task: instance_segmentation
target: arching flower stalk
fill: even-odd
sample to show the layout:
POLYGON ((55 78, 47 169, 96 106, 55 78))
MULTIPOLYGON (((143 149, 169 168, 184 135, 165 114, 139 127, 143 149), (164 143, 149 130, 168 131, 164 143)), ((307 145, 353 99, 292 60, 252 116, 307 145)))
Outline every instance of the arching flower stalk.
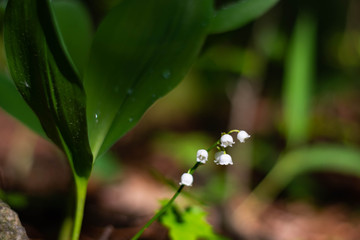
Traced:
POLYGON ((181 192, 185 186, 192 186, 194 180, 193 175, 194 171, 201 165, 204 165, 208 160, 208 156, 210 151, 214 149, 219 150, 215 153, 214 158, 215 158, 214 163, 218 165, 233 165, 232 157, 226 152, 226 147, 232 147, 235 143, 232 136, 229 134, 237 133, 237 138, 240 143, 244 143, 246 139, 250 138, 250 135, 246 131, 234 129, 226 133, 222 133, 220 139, 216 141, 213 145, 206 150, 205 149, 201 149, 197 151, 196 162, 193 167, 188 170, 187 172, 182 174, 178 189, 170 200, 149 220, 139 231, 131 240, 135 240, 139 238, 145 230, 148 227, 163 214, 166 212, 171 205, 181 192))

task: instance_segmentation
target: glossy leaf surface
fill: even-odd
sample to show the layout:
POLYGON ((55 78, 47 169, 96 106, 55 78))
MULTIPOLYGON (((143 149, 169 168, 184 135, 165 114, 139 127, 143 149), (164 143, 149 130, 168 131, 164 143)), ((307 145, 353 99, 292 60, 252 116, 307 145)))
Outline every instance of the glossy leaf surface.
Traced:
POLYGON ((174 88, 187 72, 198 53, 206 35, 208 22, 212 12, 212 0, 176 0, 172 1, 164 0, 124 0, 117 7, 113 8, 101 24, 95 36, 90 56, 90 62, 85 74, 84 84, 87 96, 87 118, 89 129, 90 144, 95 156, 102 154, 118 139, 134 126, 149 106, 156 100, 174 88))
MULTIPOLYGON (((92 34, 90 17, 85 8, 80 2, 76 1, 58 0, 60 1, 54 1, 54 9, 57 22, 69 52, 78 68, 82 68, 85 62, 90 47, 92 34)), ((19 93, 9 77, 4 74, 0 74, 0 107, 4 109, 4 110, 38 134, 46 138, 46 135, 37 117, 32 110, 19 93)))
POLYGON ((92 157, 88 142, 85 114, 85 96, 82 84, 58 33, 49 0, 26 1, 10 0, 6 9, 4 31, 5 46, 10 72, 20 93, 39 118, 43 128, 50 139, 65 151, 77 176, 88 177, 92 164, 92 157))
POLYGON ((220 9, 216 12, 210 26, 209 33, 220 33, 237 29, 248 23, 253 20, 254 20, 263 14, 278 2, 280 0, 238 0, 237 2, 227 5, 220 9))

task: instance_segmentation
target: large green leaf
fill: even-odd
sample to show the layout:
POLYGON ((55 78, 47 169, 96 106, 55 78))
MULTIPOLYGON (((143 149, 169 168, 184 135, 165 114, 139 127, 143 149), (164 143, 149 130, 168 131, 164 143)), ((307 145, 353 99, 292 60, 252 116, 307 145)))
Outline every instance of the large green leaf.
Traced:
POLYGON ((263 14, 277 3, 280 0, 238 0, 237 2, 226 5, 216 12, 212 21, 211 26, 209 30, 210 33, 220 33, 228 31, 234 30, 241 27, 251 21, 254 20, 263 14))
POLYGON ((46 136, 37 117, 31 109, 27 104, 19 93, 9 77, 4 74, 0 73, 0 107, 27 126, 35 132, 44 137, 46 136))
POLYGON ((47 135, 61 148, 65 151, 76 174, 85 177, 89 175, 92 165, 92 157, 88 141, 85 111, 85 94, 79 77, 58 33, 50 4, 48 0, 29 1, 25 0, 9 0, 5 14, 4 32, 5 46, 10 72, 19 91, 25 100, 37 115, 47 135))
MULTIPOLYGON (((59 0, 54 2, 54 7, 56 18, 64 40, 75 63, 78 68, 82 68, 90 47, 92 34, 90 17, 86 11, 85 7, 78 1, 59 0)), ((2 108, 11 115, 31 129, 43 137, 47 137, 37 117, 21 96, 12 82, 6 74, 0 74, 0 107, 2 108)))
POLYGON ((125 0, 109 12, 101 24, 94 38, 90 56, 90 62, 86 70, 84 82, 87 96, 87 115, 90 143, 94 156, 97 156, 105 151, 118 139, 134 126, 149 106, 156 100, 175 87, 188 71, 205 39, 209 19, 212 14, 212 0, 149 0, 145 1, 137 0, 125 0))
MULTIPOLYGON (((90 48, 92 34, 90 17, 85 8, 79 1, 58 0, 54 2, 54 10, 59 27, 70 54, 74 60, 74 62, 78 68, 82 68, 88 56, 88 52, 90 48)), ((12 82, 6 74, 0 74, 0 107, 34 131, 43 137, 47 137, 37 117, 21 96, 12 82)))

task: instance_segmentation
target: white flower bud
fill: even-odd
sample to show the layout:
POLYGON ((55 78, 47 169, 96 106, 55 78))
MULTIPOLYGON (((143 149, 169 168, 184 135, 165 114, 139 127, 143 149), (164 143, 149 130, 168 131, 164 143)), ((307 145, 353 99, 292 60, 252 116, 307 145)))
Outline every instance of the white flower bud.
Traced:
POLYGON ((206 150, 202 149, 201 149, 197 151, 197 162, 201 162, 201 163, 205 164, 208 159, 208 152, 206 150))
POLYGON ((250 138, 250 136, 246 131, 242 130, 237 134, 237 139, 242 143, 244 143, 247 138, 250 138))
POLYGON ((224 154, 224 152, 222 151, 217 152, 215 154, 215 158, 214 163, 219 164, 220 158, 220 156, 224 154))
POLYGON ((218 164, 223 165, 233 165, 232 159, 230 155, 228 154, 222 154, 219 158, 218 164))
POLYGON ((189 173, 183 173, 181 177, 181 182, 178 184, 188 186, 192 186, 193 180, 193 176, 189 173))
POLYGON ((223 148, 224 146, 224 148, 229 146, 232 147, 232 144, 236 143, 233 140, 232 136, 228 134, 223 135, 220 139, 221 145, 223 148))

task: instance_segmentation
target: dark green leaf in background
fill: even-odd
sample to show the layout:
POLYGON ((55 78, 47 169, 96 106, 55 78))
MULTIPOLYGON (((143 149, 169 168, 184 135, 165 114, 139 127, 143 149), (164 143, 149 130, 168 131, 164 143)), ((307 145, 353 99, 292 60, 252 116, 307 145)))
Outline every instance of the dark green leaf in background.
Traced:
POLYGON ((0 74, 0 106, 7 112, 18 120, 43 137, 47 137, 38 119, 34 113, 24 100, 9 77, 4 74, 0 74))
POLYGON ((216 12, 212 21, 211 26, 208 33, 220 33, 233 30, 239 28, 262 15, 278 2, 280 0, 239 0, 234 3, 225 6, 216 12))
POLYGON ((124 0, 110 12, 101 24, 95 36, 90 56, 90 62, 86 70, 84 82, 87 96, 87 115, 90 143, 94 156, 98 156, 108 149, 112 144, 133 127, 147 109, 154 101, 163 96, 177 85, 180 80, 184 77, 198 53, 206 35, 209 19, 212 14, 212 0, 178 0, 174 1, 162 0, 124 0))
POLYGON ((89 56, 89 54, 93 33, 91 18, 86 8, 81 1, 75 0, 58 0, 53 2, 53 6, 56 19, 62 36, 65 44, 69 53, 80 73, 82 73, 89 56))
POLYGON ((88 141, 85 113, 85 94, 79 77, 58 33, 49 1, 45 0, 32 1, 10 0, 6 9, 4 30, 5 46, 10 72, 19 91, 38 117, 47 135, 61 148, 65 151, 73 168, 78 176, 88 177, 92 166, 92 157, 88 141))

